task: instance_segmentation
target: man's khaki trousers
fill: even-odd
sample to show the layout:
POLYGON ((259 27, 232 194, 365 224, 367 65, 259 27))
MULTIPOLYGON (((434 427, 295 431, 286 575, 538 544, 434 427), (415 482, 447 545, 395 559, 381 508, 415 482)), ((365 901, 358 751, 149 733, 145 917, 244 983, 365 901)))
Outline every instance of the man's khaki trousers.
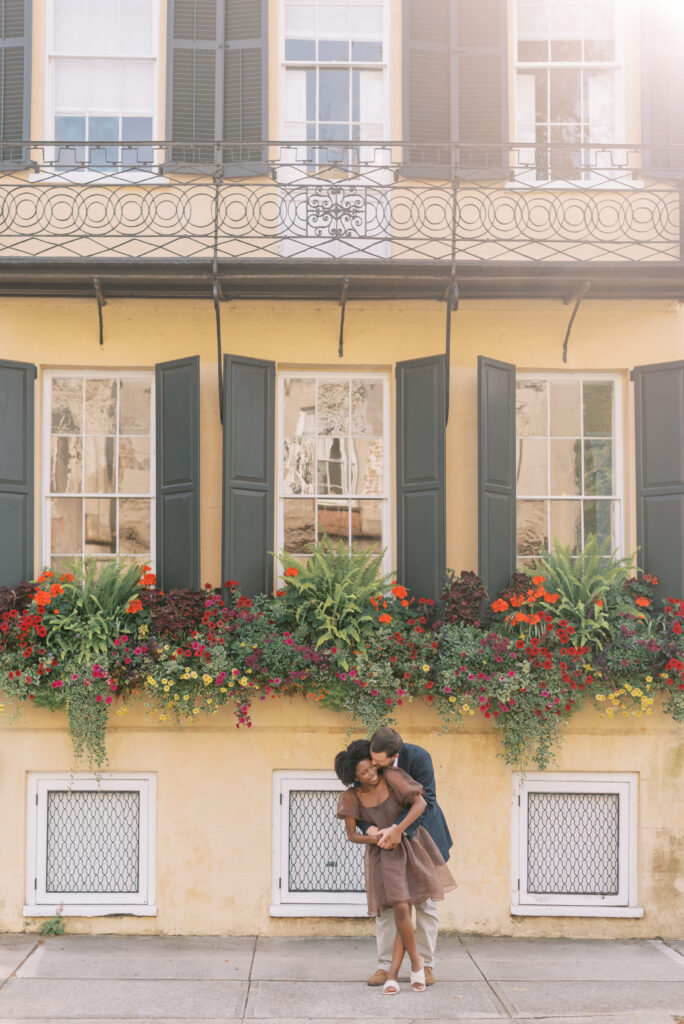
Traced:
MULTIPOLYGON (((416 941, 418 952, 424 959, 425 966, 434 968, 435 962, 435 954, 438 932, 438 916, 436 903, 432 898, 415 905, 416 917, 416 941)), ((396 929, 393 908, 387 907, 376 919, 376 935, 378 954, 378 968, 388 970, 390 965, 396 929)))

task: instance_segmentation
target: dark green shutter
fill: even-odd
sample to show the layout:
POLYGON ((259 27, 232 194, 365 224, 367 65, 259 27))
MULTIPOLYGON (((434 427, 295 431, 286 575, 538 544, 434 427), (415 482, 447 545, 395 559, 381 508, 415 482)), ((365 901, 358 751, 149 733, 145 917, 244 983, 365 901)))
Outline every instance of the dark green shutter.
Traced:
POLYGON ((227 354, 224 365, 223 512, 223 583, 230 579, 238 580, 244 593, 251 596, 272 591, 274 528, 275 363, 227 354))
POLYGON ((480 356, 478 360, 478 527, 479 571, 490 599, 494 600, 497 594, 508 585, 516 565, 516 500, 515 417, 516 367, 510 364, 480 356))
POLYGON ((266 153, 261 144, 267 136, 267 60, 266 49, 268 17, 266 0, 226 0, 225 15, 225 38, 223 100, 223 124, 224 158, 228 173, 245 173, 245 164, 265 161, 266 153))
POLYGON ((33 577, 34 487, 34 383, 37 368, 32 364, 2 360, 0 364, 0 585, 11 586, 33 577))
POLYGON ((684 63, 682 57, 682 39, 683 19, 672 0, 651 0, 643 8, 642 47, 642 140, 646 148, 643 162, 644 174, 667 175, 669 171, 682 171, 684 167, 684 63))
POLYGON ((661 600, 684 597, 684 361, 635 367, 632 374, 635 385, 636 461, 636 481, 638 564, 646 571, 658 577, 659 585, 657 592, 661 600))
POLYGON ((507 174, 508 109, 507 90, 507 0, 404 0, 403 124, 409 171, 426 176, 501 177, 507 174), (458 143, 457 147, 440 146, 439 143, 458 143))
POLYGON ((29 119, 30 111, 30 80, 31 0, 3 0, 0 4, 0 140, 3 144, 0 148, 0 163, 25 163, 29 155, 26 147, 5 145, 12 142, 28 141, 30 133, 29 119))
POLYGON ((174 165, 214 164, 219 157, 212 143, 221 139, 222 123, 222 67, 221 54, 224 20, 223 0, 169 0, 168 16, 167 95, 167 135, 170 141, 204 143, 204 145, 174 146, 171 156, 174 165))
POLYGON ((446 566, 445 443, 445 364, 444 355, 399 362, 396 367, 397 495, 397 580, 407 586, 415 597, 426 597, 438 600, 442 592, 446 566))
POLYGON ((156 520, 157 527, 156 550, 156 570, 160 589, 186 588, 200 589, 200 521, 199 498, 200 474, 199 415, 199 357, 193 357, 161 363, 156 365, 156 520))

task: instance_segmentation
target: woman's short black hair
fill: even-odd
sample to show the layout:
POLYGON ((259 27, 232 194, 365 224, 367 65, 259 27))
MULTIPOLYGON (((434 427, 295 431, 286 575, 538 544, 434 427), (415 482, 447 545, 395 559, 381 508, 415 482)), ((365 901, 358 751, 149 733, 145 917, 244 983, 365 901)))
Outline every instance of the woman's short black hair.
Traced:
POLYGON ((352 741, 346 749, 339 752, 335 757, 334 768, 339 779, 347 787, 353 785, 356 780, 356 769, 359 762, 363 760, 370 760, 370 741, 362 739, 352 741))

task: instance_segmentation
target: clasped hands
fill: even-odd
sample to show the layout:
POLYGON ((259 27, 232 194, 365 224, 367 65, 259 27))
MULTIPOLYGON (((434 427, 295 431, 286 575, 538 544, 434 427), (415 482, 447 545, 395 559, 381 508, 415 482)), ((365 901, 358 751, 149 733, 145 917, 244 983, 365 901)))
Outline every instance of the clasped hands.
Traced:
POLYGON ((401 843, 402 832, 394 825, 381 829, 371 825, 367 830, 367 835, 378 836, 377 845, 380 849, 389 850, 396 848, 401 843))

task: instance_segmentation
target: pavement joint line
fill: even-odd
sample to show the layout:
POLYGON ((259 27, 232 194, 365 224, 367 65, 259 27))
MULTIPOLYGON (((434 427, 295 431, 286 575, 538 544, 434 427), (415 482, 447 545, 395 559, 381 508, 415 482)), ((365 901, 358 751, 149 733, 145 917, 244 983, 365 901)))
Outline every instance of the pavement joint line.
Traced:
POLYGON ((491 993, 496 1006, 502 1009, 508 1019, 515 1024, 514 1018, 512 1012, 512 1007, 510 1007, 507 1000, 503 998, 493 986, 492 982, 487 978, 479 965, 475 960, 471 952, 463 940, 463 937, 459 934, 457 937, 460 944, 478 972, 491 993))
POLYGON ((0 991, 11 980, 16 977, 17 973, 38 948, 45 942, 45 936, 37 935, 35 943, 23 959, 8 976, 4 979, 0 985, 0 991))
POLYGON ((655 945, 657 945, 662 953, 671 957, 679 961, 684 961, 684 954, 678 949, 672 946, 669 941, 659 937, 650 941, 655 945))
POLYGON ((254 963, 259 936, 255 934, 254 938, 252 952, 248 974, 247 983, 244 1001, 240 1018, 244 1022, 246 1019, 246 1012, 249 1001, 249 997, 251 992, 252 976, 254 963))

